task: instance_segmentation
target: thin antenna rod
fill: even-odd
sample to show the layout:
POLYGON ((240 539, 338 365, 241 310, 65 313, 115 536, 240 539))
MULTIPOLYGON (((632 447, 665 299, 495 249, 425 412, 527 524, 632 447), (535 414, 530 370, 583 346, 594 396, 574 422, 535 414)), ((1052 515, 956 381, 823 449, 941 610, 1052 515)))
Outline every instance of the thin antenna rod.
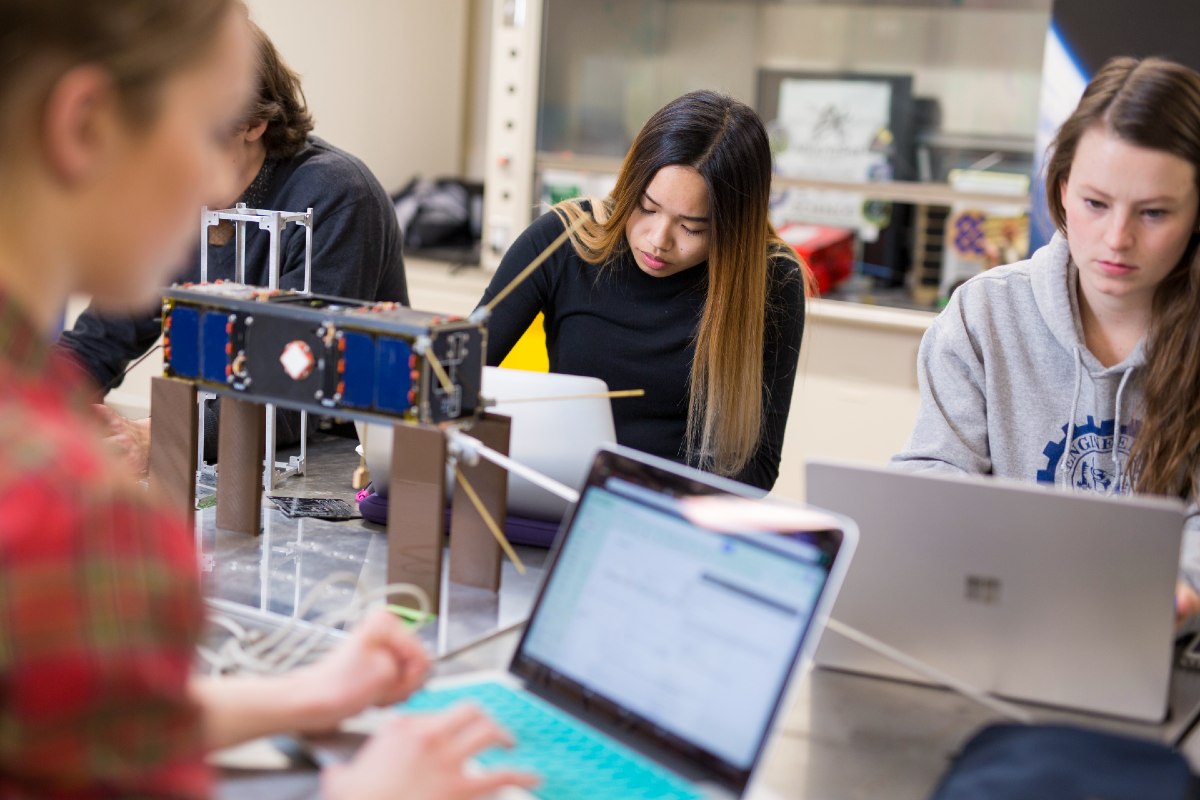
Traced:
POLYGON ((444 391, 448 395, 453 395, 455 390, 454 386, 440 361, 437 357, 431 344, 426 350, 425 355, 429 362, 436 376, 444 391))
POLYGON ((1009 703, 996 699, 984 691, 963 682, 850 626, 840 622, 833 618, 829 618, 825 627, 866 648, 970 699, 1004 716, 1025 724, 1031 724, 1035 721, 1029 713, 1009 703))
POLYGON ((450 431, 451 443, 460 449, 463 457, 479 456, 506 470, 523 478, 570 503, 578 502, 580 496, 578 491, 510 458, 487 446, 475 438, 457 431, 450 431))
POLYGON ((514 566, 520 574, 525 574, 525 566, 509 541, 482 502, 460 468, 456 464, 455 469, 456 478, 461 484, 470 501, 485 523, 509 559, 513 562, 514 566))
POLYGON ((619 390, 597 393, 590 393, 556 396, 494 399, 489 398, 484 401, 487 406, 503 405, 518 403, 553 401, 553 402, 589 399, 608 399, 641 397, 645 395, 645 389, 631 389, 629 390, 619 390))
POLYGON ((587 221, 587 217, 581 217, 568 227, 539 254, 506 286, 484 307, 485 314, 490 314, 497 305, 523 282, 567 241, 570 236, 587 221))

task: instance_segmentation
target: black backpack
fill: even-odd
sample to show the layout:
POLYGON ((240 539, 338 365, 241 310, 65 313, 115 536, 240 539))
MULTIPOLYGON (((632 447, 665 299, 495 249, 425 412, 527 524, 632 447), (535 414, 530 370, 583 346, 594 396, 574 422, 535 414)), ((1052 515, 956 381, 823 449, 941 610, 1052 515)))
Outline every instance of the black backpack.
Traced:
POLYGON ((1066 725, 995 724, 984 728, 968 741, 932 795, 933 800, 1131 800, 1186 800, 1199 797, 1197 783, 1183 755, 1161 743, 1066 725))

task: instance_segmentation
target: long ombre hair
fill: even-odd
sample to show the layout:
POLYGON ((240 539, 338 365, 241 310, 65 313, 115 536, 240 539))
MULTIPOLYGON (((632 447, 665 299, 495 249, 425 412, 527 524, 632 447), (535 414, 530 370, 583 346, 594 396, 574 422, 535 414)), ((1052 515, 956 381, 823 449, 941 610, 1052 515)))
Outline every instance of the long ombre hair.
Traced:
POLYGON ((811 285, 807 267, 774 230, 768 215, 772 162, 767 133, 757 114, 744 103, 711 91, 697 91, 679 97, 655 113, 639 132, 624 160, 613 192, 604 200, 593 201, 591 213, 577 199, 561 202, 554 209, 567 225, 583 220, 572 236, 572 244, 582 259, 594 265, 605 265, 629 252, 625 226, 653 178, 665 166, 684 166, 696 169, 708 186, 710 215, 707 295, 695 339, 695 354, 691 369, 685 458, 690 462, 722 475, 737 475, 756 453, 762 426, 762 391, 747 391, 747 387, 762 387, 766 307, 768 303, 769 259, 781 256, 794 260, 805 279, 806 295, 811 285))
MULTIPOLYGON (((1187 497, 1200 495, 1197 476, 1200 471, 1200 260, 1197 256, 1198 235, 1195 231, 1179 263, 1157 287, 1153 301, 1153 313, 1147 337, 1147 363, 1141 401, 1142 418, 1130 457, 1135 491, 1187 497)), ((1088 86, 1076 110, 1058 132, 1047 169, 1046 191, 1050 210, 1057 227, 1070 238, 1059 191, 1068 177, 1080 137, 1097 125, 1129 144, 1174 154, 1194 166, 1196 186, 1200 193, 1200 74, 1179 64, 1159 59, 1116 58, 1105 64, 1088 86)))

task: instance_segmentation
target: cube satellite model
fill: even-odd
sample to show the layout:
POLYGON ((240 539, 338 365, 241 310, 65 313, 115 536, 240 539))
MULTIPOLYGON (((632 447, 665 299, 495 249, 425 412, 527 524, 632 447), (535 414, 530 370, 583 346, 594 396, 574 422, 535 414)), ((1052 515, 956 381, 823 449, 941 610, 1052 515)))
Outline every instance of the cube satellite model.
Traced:
POLYGON ((413 310, 394 303, 372 303, 220 281, 172 287, 165 292, 163 306, 164 375, 194 381, 199 388, 256 402, 267 403, 332 416, 342 415, 379 421, 435 424, 474 420, 482 411, 480 391, 486 348, 486 328, 484 323, 413 310))

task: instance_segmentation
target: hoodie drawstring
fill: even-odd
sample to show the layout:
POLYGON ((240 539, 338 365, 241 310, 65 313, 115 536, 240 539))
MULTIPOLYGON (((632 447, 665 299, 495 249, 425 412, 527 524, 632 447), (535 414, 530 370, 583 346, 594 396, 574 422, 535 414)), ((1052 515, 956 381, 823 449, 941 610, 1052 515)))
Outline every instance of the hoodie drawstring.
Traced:
MULTIPOLYGON (((1115 475, 1107 493, 1112 494, 1120 492, 1124 478, 1124 472, 1126 465, 1119 448, 1122 427, 1123 395, 1135 368, 1130 366, 1123 374, 1116 393, 1114 427, 1110 453, 1115 469, 1115 475)), ((1069 466, 1066 456, 1074 439, 1078 406, 1082 388, 1082 376, 1083 366, 1080 348, 1076 347, 1072 349, 1075 357, 1075 386, 1071 408, 1066 431, 1063 456, 1060 460, 1055 479, 1055 486, 1065 486, 1069 483, 1067 476, 1069 466)))
POLYGON ((1074 438, 1075 422, 1082 385, 1082 375, 1083 365, 1080 350, 1078 346, 1072 349, 1075 357, 1075 385, 1072 403, 1069 415, 1063 454, 1060 459, 1055 481, 1055 487, 1066 486, 1069 482, 1066 478, 1068 470, 1068 455, 1074 438))
POLYGON ((1132 366, 1124 372, 1117 390, 1115 408, 1115 416, 1111 454, 1116 470, 1115 478, 1110 487, 1110 495, 1119 491, 1122 483, 1125 464, 1121 456, 1118 446, 1121 438, 1122 418, 1122 403, 1123 393, 1133 371, 1132 366))

